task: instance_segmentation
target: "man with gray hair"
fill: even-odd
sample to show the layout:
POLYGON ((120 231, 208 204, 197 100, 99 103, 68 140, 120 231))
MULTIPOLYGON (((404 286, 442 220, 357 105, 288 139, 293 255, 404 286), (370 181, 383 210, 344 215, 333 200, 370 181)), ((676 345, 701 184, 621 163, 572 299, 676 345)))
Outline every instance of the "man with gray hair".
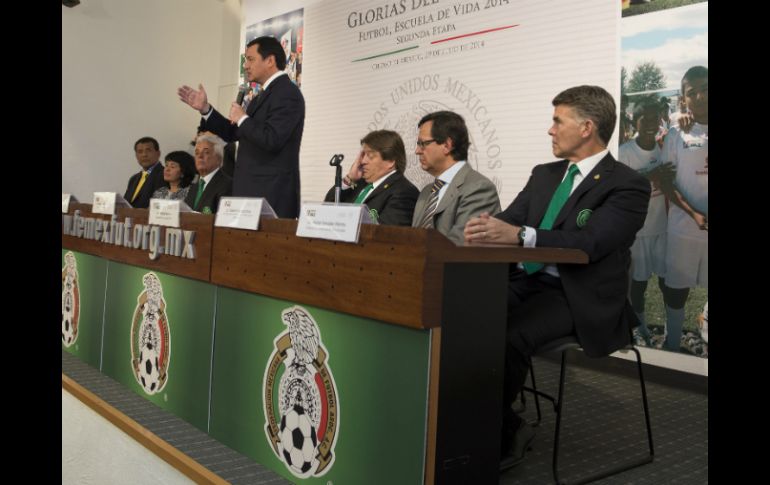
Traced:
POLYGON ((205 132, 197 137, 195 148, 195 164, 198 175, 198 182, 191 185, 187 195, 185 201, 193 210, 207 214, 216 213, 221 196, 228 196, 232 194, 232 178, 220 170, 223 160, 225 143, 221 138, 209 132, 205 132))
POLYGON ((607 147, 616 124, 615 102, 607 91, 597 86, 577 86, 559 93, 552 101, 554 107, 553 124, 548 132, 552 139, 553 154, 562 160, 535 166, 525 187, 507 209, 491 218, 489 213, 473 218, 466 224, 464 232, 466 241, 506 243, 529 247, 552 247, 581 249, 588 254, 589 264, 548 264, 525 262, 512 269, 509 277, 506 343, 503 398, 503 427, 501 435, 501 470, 514 466, 521 462, 535 435, 535 430, 511 409, 512 402, 521 391, 529 365, 529 358, 543 345, 560 337, 575 336, 588 357, 606 356, 630 343, 631 329, 639 323, 628 300, 629 285, 630 249, 636 234, 644 223, 650 196, 650 183, 645 177, 613 158, 607 147))

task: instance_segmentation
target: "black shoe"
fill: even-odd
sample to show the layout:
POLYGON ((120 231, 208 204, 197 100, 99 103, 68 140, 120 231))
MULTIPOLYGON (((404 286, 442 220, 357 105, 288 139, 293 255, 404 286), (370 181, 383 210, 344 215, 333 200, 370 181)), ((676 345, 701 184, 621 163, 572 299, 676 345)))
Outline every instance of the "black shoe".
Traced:
POLYGON ((531 450, 531 444, 536 435, 535 429, 523 420, 520 426, 514 435, 511 445, 510 451, 501 457, 500 466, 500 471, 502 472, 518 465, 524 460, 526 451, 531 450))

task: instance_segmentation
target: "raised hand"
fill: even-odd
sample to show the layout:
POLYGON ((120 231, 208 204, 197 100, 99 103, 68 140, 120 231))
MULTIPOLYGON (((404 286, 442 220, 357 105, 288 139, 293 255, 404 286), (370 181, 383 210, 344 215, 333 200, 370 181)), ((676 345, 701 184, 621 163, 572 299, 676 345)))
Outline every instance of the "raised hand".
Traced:
POLYGON ((363 150, 361 150, 358 156, 347 174, 350 180, 356 182, 362 178, 363 178, 363 169, 361 163, 365 154, 363 150))
POLYGON ((186 85, 178 88, 178 95, 181 101, 182 101, 198 111, 202 114, 205 114, 209 109, 209 105, 206 92, 202 84, 198 84, 200 89, 196 90, 186 85))

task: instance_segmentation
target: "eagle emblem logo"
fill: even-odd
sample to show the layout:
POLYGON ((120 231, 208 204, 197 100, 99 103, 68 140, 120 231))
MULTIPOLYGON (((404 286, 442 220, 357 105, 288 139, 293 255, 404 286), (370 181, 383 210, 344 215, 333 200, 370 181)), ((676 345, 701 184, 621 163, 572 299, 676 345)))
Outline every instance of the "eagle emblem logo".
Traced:
POLYGON ((68 348, 76 342, 78 335, 80 308, 78 275, 75 255, 69 250, 65 255, 65 264, 62 270, 62 327, 61 332, 63 345, 68 348))
POLYGON ((160 280, 154 273, 146 273, 143 278, 144 289, 137 298, 137 306, 134 313, 131 328, 131 362, 134 375, 144 392, 150 395, 155 394, 162 390, 167 383, 171 344, 169 323, 166 311, 166 305, 160 280))
POLYGON ((301 306, 293 306, 282 311, 281 318, 287 330, 276 337, 273 350, 266 368, 263 383, 263 405, 266 422, 265 431, 272 450, 292 474, 300 478, 323 475, 329 471, 335 460, 334 450, 337 440, 339 424, 339 405, 335 381, 328 365, 329 355, 321 340, 319 328, 310 313, 301 306))

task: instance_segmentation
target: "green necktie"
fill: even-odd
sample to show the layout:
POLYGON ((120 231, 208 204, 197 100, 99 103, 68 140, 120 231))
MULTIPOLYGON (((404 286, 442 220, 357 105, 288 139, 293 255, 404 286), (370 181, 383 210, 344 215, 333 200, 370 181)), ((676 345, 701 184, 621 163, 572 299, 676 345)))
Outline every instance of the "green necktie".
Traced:
MULTIPOLYGON (((566 176, 554 193, 543 218, 538 228, 548 230, 552 228, 554 221, 568 199, 572 189, 574 177, 579 171, 577 164, 571 164, 569 168, 566 176)), ((531 274, 543 268, 545 264, 537 262, 524 262, 523 265, 528 275, 531 274)))
POLYGON ((198 185, 198 188, 194 203, 194 208, 192 209, 197 209, 200 200, 204 191, 205 181, 203 178, 201 178, 198 185))
POLYGON ((359 193, 354 202, 354 203, 359 204, 363 202, 368 194, 372 189, 374 185, 370 183, 359 193))

